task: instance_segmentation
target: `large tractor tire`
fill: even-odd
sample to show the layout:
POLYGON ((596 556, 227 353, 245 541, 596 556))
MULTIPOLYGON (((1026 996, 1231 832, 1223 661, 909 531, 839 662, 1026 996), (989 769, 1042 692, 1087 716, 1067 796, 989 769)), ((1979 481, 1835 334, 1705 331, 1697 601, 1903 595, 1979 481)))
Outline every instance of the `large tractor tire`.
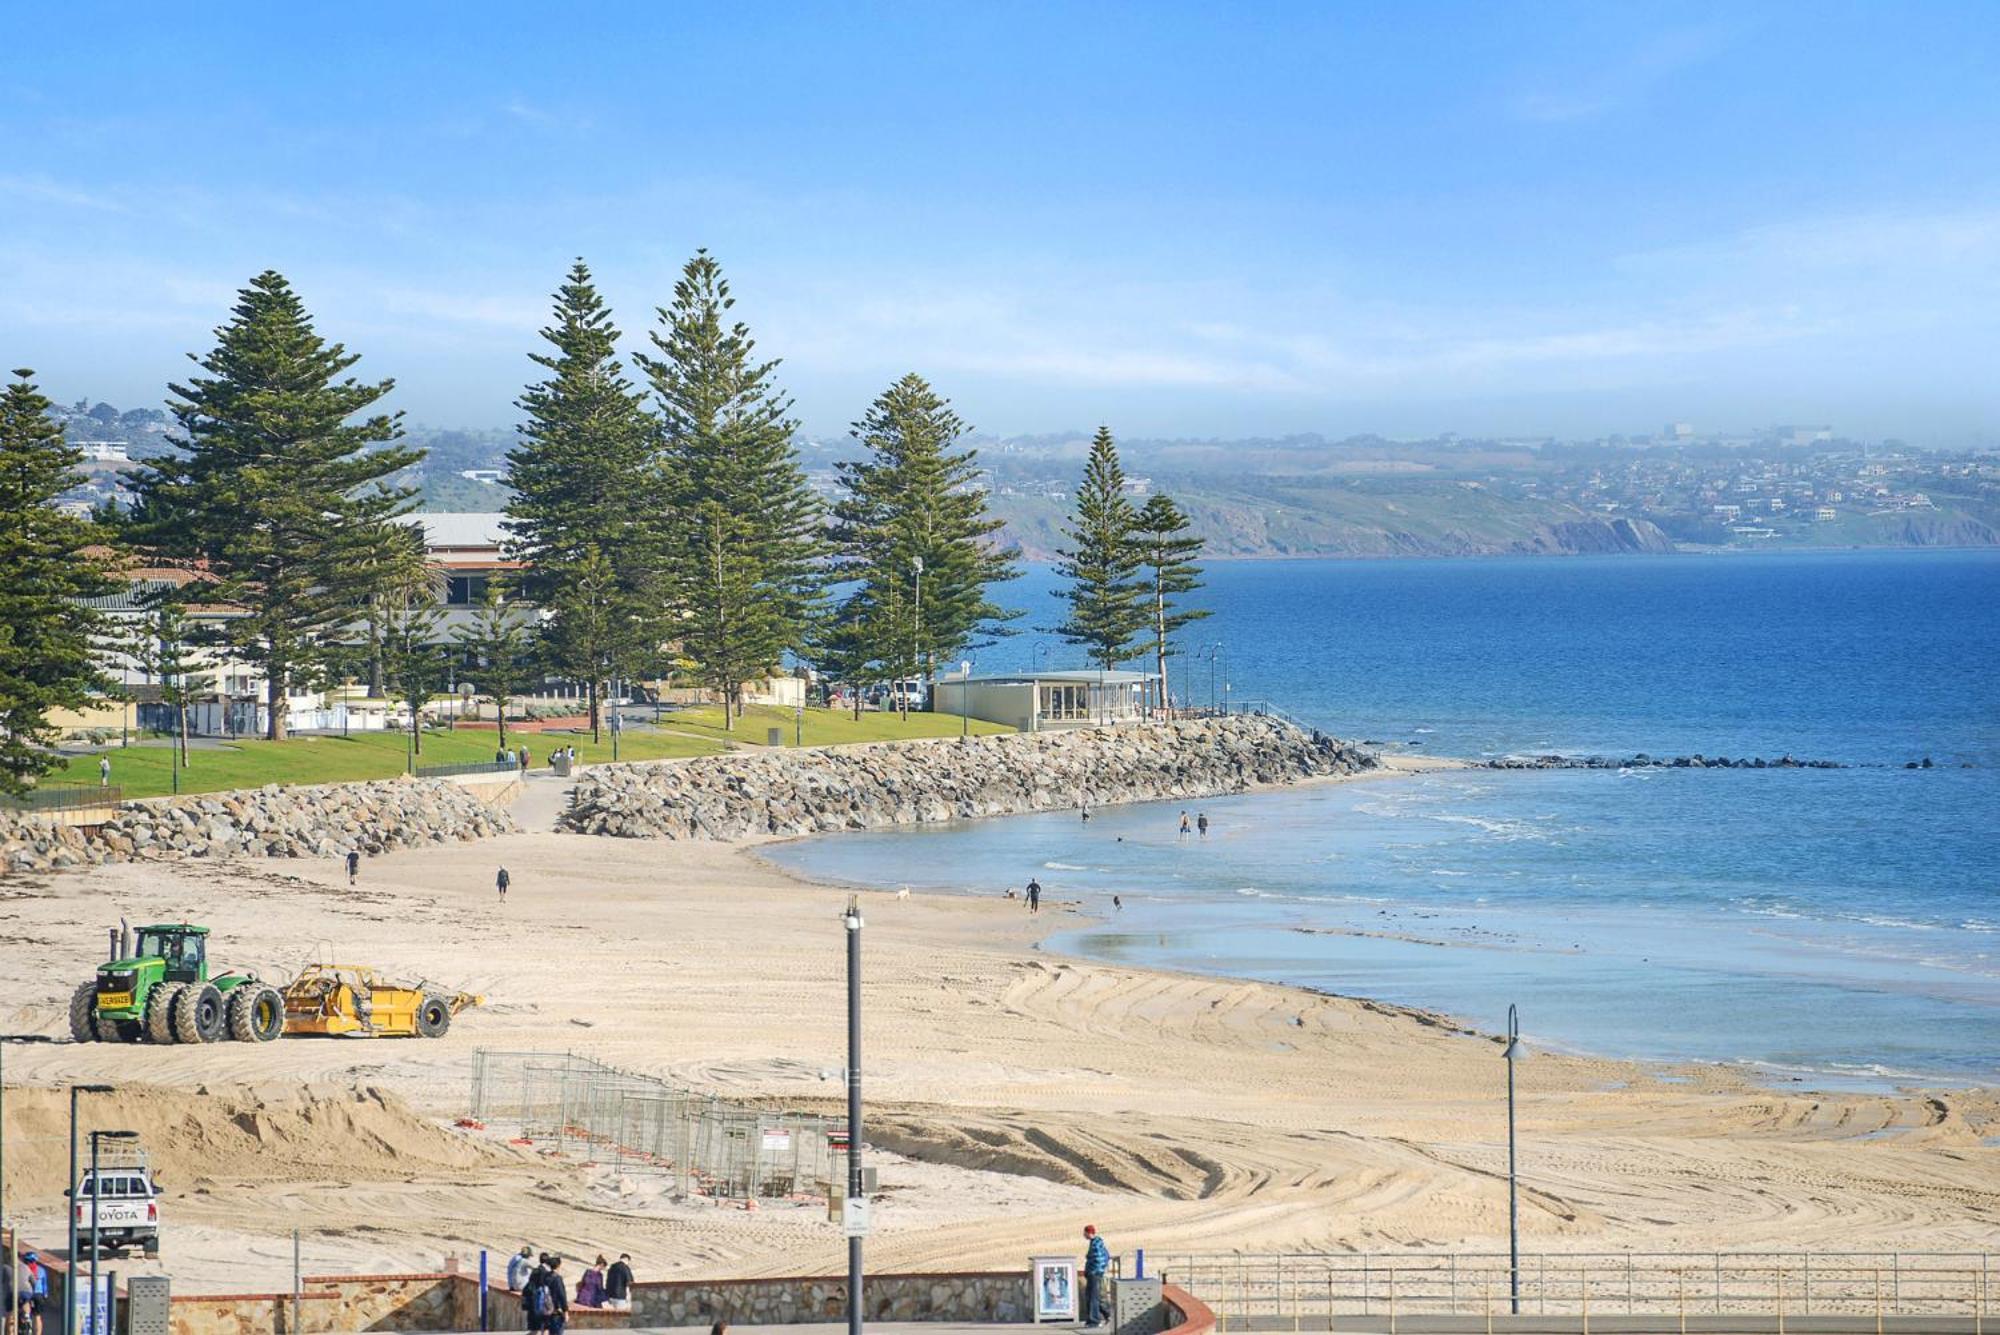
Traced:
POLYGON ((99 1015, 96 1019, 97 1039, 103 1042, 137 1042, 145 1032, 142 1021, 109 1018, 99 1015))
POLYGON ((165 982, 154 985, 147 997, 144 1022, 146 1040, 156 1044, 174 1043, 176 1037, 173 1025, 173 1009, 176 1001, 186 984, 165 982))
POLYGON ((421 1000, 416 1011, 415 1026, 417 1035, 428 1038, 442 1037, 449 1029, 452 1017, 449 1005, 444 998, 433 995, 426 995, 421 1000))
POLYGON ((283 997, 274 987, 256 983, 238 985, 228 996, 227 1011, 228 1036, 239 1042, 266 1042, 277 1038, 283 1031, 285 1016, 283 997))
POLYGON ((73 1041, 81 1043, 97 1041, 99 1037, 96 1010, 96 984, 94 979, 79 986, 74 992, 70 1003, 69 1016, 70 1030, 73 1041))
POLYGON ((185 985, 173 1003, 172 1024, 176 1041, 189 1044, 217 1042, 225 1033, 226 1019, 223 996, 213 984, 192 983, 185 985))

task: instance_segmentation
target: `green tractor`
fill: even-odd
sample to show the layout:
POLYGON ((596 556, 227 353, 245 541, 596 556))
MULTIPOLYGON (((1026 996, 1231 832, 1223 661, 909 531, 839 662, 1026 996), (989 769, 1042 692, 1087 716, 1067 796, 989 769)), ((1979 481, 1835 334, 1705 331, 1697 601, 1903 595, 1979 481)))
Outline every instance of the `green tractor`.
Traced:
POLYGON ((286 1012, 280 991, 251 974, 229 972, 210 977, 206 955, 208 928, 184 924, 163 924, 138 928, 136 950, 124 929, 112 929, 111 958, 99 966, 96 977, 76 988, 70 1007, 70 1029, 75 1041, 208 1043, 233 1039, 246 1042, 267 1042, 283 1033, 286 1012))

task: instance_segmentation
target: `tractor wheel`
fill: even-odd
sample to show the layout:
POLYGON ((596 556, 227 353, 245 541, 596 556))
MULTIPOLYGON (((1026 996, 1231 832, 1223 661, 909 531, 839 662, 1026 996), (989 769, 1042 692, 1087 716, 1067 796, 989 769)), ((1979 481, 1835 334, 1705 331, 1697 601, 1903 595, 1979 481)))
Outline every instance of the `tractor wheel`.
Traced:
POLYGON ((452 1017, 450 1008, 444 998, 428 994, 420 1001, 415 1018, 415 1027, 418 1035, 428 1038, 442 1037, 449 1029, 452 1017))
POLYGON ((98 1041, 110 1043, 137 1041, 143 1032, 143 1025, 137 1021, 98 1016, 95 1020, 96 1036, 98 1041))
POLYGON ((96 1012, 96 984, 93 980, 78 986, 72 997, 69 1010, 70 1031, 74 1042, 90 1042, 99 1040, 98 1023, 96 1012))
POLYGON ((283 998, 273 987, 247 982, 233 990, 229 996, 227 1007, 228 1036, 239 1042, 267 1042, 282 1034, 284 1022, 283 998))
POLYGON ((223 999, 219 990, 212 984, 195 983, 186 985, 174 1002, 171 1019, 175 1036, 179 1042, 191 1044, 214 1042, 221 1038, 225 1029, 225 1015, 223 999))
POLYGON ((174 1042, 173 1011, 175 1001, 185 988, 186 984, 165 982, 154 985, 147 997, 144 1022, 146 1039, 152 1043, 165 1044, 174 1042))

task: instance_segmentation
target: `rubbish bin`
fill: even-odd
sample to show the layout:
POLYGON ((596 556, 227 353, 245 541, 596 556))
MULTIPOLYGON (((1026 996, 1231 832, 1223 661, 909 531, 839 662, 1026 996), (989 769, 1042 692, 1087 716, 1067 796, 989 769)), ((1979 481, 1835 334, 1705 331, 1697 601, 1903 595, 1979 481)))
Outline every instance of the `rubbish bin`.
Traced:
POLYGON ((552 768, 558 777, 569 777, 572 772, 572 760, 567 754, 559 754, 552 759, 552 768))
POLYGON ((767 731, 767 746, 777 748, 784 746, 784 730, 779 727, 769 727, 767 731))

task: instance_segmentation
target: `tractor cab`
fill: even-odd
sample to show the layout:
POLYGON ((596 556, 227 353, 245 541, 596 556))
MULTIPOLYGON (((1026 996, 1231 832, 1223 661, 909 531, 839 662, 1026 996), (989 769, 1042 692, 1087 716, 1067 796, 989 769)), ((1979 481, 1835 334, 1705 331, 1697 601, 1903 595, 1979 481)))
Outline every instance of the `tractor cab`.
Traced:
POLYGON ((205 951, 208 928, 184 924, 144 926, 138 930, 135 960, 159 959, 164 965, 164 981, 188 983, 207 982, 207 967, 205 951))

